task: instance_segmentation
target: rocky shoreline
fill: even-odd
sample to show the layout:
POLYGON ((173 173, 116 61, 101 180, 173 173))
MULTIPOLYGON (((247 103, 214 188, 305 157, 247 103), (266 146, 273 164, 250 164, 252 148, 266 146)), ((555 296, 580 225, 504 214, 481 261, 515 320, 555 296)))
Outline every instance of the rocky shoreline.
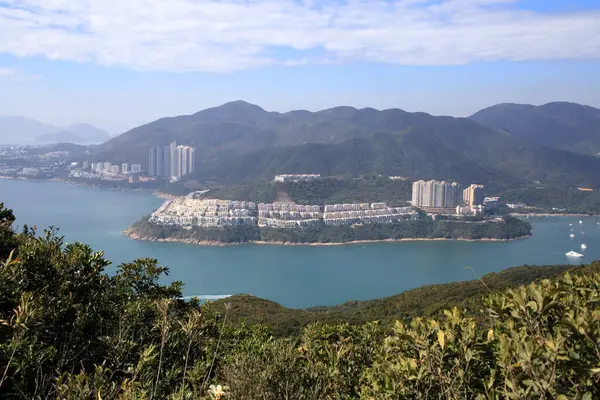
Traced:
POLYGON ((294 246, 313 246, 317 247, 355 245, 360 244, 385 243, 424 241, 454 241, 477 242, 506 242, 530 238, 533 235, 528 235, 516 238, 508 239, 502 239, 486 238, 478 239, 456 238, 414 238, 392 239, 368 240, 341 242, 328 242, 324 243, 318 242, 304 243, 298 242, 258 241, 254 241, 231 243, 226 243, 215 241, 200 241, 192 239, 166 238, 159 238, 151 236, 139 236, 133 229, 129 228, 121 232, 123 235, 135 240, 145 241, 178 243, 189 244, 208 247, 224 247, 244 245, 248 244, 265 245, 294 246))

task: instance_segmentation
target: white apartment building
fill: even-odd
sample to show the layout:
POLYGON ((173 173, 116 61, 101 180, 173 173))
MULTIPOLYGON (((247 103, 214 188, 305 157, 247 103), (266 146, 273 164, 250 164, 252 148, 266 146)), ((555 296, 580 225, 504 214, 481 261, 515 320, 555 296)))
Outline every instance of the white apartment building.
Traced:
POLYGON ((426 181, 421 180, 413 183, 412 196, 412 203, 414 207, 437 208, 454 208, 458 205, 462 204, 462 195, 463 195, 460 184, 454 182, 438 181, 434 180, 426 181))

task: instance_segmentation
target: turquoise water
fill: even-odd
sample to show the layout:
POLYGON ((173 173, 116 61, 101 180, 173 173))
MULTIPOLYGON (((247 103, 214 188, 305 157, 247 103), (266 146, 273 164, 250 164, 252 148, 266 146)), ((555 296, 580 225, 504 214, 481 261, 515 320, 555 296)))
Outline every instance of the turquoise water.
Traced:
POLYGON ((202 247, 173 243, 140 242, 124 237, 119 233, 143 215, 148 214, 162 203, 161 199, 142 193, 101 190, 70 186, 59 182, 13 180, 0 180, 0 202, 15 210, 18 225, 57 226, 68 241, 80 240, 105 253, 113 262, 118 263, 141 257, 154 257, 172 270, 168 278, 185 282, 185 295, 222 295, 246 293, 273 300, 290 307, 302 307, 336 304, 350 300, 361 300, 388 296, 423 285, 473 279, 473 273, 464 266, 470 266, 480 275, 517 265, 581 263, 566 259, 564 253, 570 250, 580 251, 580 242, 588 245, 583 262, 600 259, 600 228, 595 217, 573 217, 531 218, 535 235, 529 239, 507 242, 462 242, 446 241, 361 244, 325 247, 247 245, 221 248, 202 247), (569 239, 569 223, 573 224, 577 238, 569 239), (587 235, 578 234, 583 229, 587 235))

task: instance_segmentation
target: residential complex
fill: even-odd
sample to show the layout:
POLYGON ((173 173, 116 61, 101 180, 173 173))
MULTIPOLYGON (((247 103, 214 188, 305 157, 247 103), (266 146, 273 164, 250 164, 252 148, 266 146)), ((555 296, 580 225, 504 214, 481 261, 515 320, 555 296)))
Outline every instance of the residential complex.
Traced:
POLYGON ((411 207, 390 207, 385 203, 363 203, 357 204, 353 203, 351 204, 343 204, 329 205, 325 206, 323 217, 323 222, 327 225, 341 225, 371 223, 388 223, 406 219, 414 219, 418 218, 417 212, 411 207))
POLYGON ((166 146, 159 146, 149 149, 149 160, 148 175, 167 178, 171 178, 176 180, 190 173, 194 172, 195 154, 195 149, 189 146, 177 145, 175 141, 166 146))
POLYGON ((322 218, 322 207, 317 205, 299 205, 291 203, 270 203, 268 204, 262 203, 258 205, 258 222, 259 226, 263 227, 267 226, 281 228, 314 225, 320 223, 322 218))
POLYGON ((473 184, 466 188, 463 192, 463 199, 464 203, 470 207, 480 206, 483 205, 484 197, 484 185, 473 184))
POLYGON ((476 216, 483 215, 489 208, 485 207, 484 194, 484 185, 472 184, 462 191, 460 184, 454 182, 438 181, 434 180, 426 181, 421 180, 413 183, 412 198, 412 202, 413 206, 421 208, 428 213, 437 214, 442 214, 462 216, 476 216))
POLYGON ((257 224, 256 211, 256 204, 252 202, 240 201, 233 201, 213 199, 195 199, 186 196, 167 201, 151 215, 150 220, 152 222, 167 225, 173 225, 190 226, 194 225, 202 227, 217 227, 250 224, 257 224))
POLYGON ((93 162, 91 163, 85 162, 81 165, 83 170, 88 170, 99 172, 106 172, 116 174, 120 174, 137 173, 141 172, 141 165, 137 164, 132 164, 130 165, 126 163, 117 164, 113 164, 109 162, 93 162))
POLYGON ((412 200, 412 205, 416 207, 425 208, 448 209, 453 209, 462 203, 462 192, 460 184, 454 182, 438 181, 434 180, 426 181, 420 180, 413 183, 412 200))
POLYGON ((251 202, 210 199, 195 199, 190 196, 186 196, 167 201, 151 215, 150 221, 158 224, 171 225, 209 227, 256 224, 261 227, 290 228, 322 224, 331 225, 347 225, 369 223, 388 223, 408 219, 415 219, 419 216, 412 207, 389 207, 386 203, 342 204, 327 205, 323 207, 318 205, 300 205, 289 203, 282 203, 256 204, 251 202))
POLYGON ((274 182, 286 183, 290 182, 309 181, 318 179, 322 178, 320 174, 282 174, 274 177, 274 182))
POLYGON ((83 162, 80 168, 72 168, 69 172, 69 176, 74 178, 93 179, 97 179, 113 181, 127 180, 133 174, 139 174, 141 171, 141 165, 137 164, 129 164, 125 163, 117 164, 113 164, 109 162, 83 162))

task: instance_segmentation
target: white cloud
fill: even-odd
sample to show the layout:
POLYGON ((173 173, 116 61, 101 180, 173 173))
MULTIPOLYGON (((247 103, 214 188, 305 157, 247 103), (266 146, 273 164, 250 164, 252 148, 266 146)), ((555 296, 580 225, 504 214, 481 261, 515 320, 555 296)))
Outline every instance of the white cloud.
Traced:
POLYGON ((577 13, 549 14, 517 9, 517 0, 177 0, 5 0, 0 7, 0 52, 23 57, 38 56, 147 70, 182 71, 231 71, 271 65, 300 65, 312 63, 335 63, 356 61, 381 62, 403 65, 453 65, 482 61, 505 60, 600 59, 600 10, 577 13))
POLYGON ((17 71, 13 70, 14 69, 0 67, 0 78, 3 77, 11 76, 16 75, 17 71))

